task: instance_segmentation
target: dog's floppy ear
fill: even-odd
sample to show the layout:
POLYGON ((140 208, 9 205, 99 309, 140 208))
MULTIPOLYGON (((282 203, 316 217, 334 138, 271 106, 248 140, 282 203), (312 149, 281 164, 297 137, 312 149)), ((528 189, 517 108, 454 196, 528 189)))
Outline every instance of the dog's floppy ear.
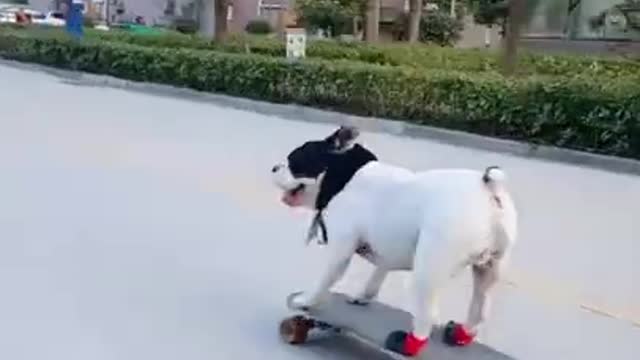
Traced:
POLYGON ((360 134, 358 128, 351 126, 342 126, 327 138, 325 140, 330 143, 333 152, 343 152, 347 151, 351 149, 355 143, 355 141, 360 134))

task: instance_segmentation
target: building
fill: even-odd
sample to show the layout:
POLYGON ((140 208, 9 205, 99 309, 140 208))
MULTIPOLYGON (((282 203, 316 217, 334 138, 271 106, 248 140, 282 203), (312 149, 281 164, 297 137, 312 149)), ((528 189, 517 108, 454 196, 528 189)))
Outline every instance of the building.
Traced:
POLYGON ((229 12, 228 21, 228 27, 231 32, 242 32, 250 21, 258 19, 265 20, 271 24, 275 29, 278 24, 278 13, 283 10, 290 18, 292 14, 294 6, 293 0, 231 0, 232 4, 229 12))
POLYGON ((525 36, 530 37, 562 38, 576 40, 594 39, 603 40, 640 40, 640 5, 632 6, 621 6, 625 0, 557 0, 552 2, 548 1, 542 1, 540 6, 536 10, 525 32, 525 36), (593 24, 599 25, 594 28, 593 24))
MULTIPOLYGON (((246 25, 253 20, 260 19, 268 21, 272 26, 276 27, 278 22, 278 12, 282 10, 286 11, 286 18, 285 22, 290 25, 295 24, 295 11, 294 13, 295 0, 232 0, 233 3, 229 18, 229 30, 236 32, 243 31, 246 25)), ((391 24, 405 9, 408 9, 408 0, 381 0, 381 12, 380 17, 381 25, 391 24)))
MULTIPOLYGON (((124 16, 131 18, 135 16, 142 16, 149 24, 153 24, 162 17, 166 6, 167 0, 111 0, 111 4, 110 8, 112 13, 112 17, 116 15, 116 9, 121 8, 124 16)), ((60 5, 66 2, 66 0, 29 0, 29 7, 41 11, 59 10, 60 5)), ((94 16, 104 17, 105 2, 108 0, 85 0, 86 7, 86 11, 94 16)))

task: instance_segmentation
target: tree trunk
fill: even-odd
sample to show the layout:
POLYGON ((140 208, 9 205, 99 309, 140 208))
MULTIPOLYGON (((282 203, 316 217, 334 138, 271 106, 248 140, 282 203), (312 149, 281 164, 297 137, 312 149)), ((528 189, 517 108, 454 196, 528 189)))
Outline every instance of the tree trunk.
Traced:
POLYGON ((277 14, 277 34, 282 41, 286 40, 286 10, 284 9, 278 9, 277 14))
POLYGON ((420 23, 422 15, 422 0, 409 0, 410 2, 408 32, 408 39, 409 43, 415 43, 419 40, 420 30, 420 23))
POLYGON ((355 15, 352 19, 352 33, 354 37, 354 38, 358 38, 359 29, 358 24, 358 17, 356 16, 355 15))
POLYGON ((513 75, 516 69, 518 44, 520 39, 521 31, 522 26, 526 18, 526 0, 511 0, 509 3, 509 8, 507 22, 507 26, 504 43, 503 66, 503 73, 508 76, 513 75))
POLYGON ((210 39, 214 37, 216 32, 215 9, 215 4, 216 0, 203 0, 201 3, 201 7, 198 7, 199 32, 202 36, 210 39))
POLYGON ((228 0, 215 0, 215 32, 214 37, 216 41, 221 41, 225 39, 227 35, 228 31, 228 24, 227 20, 228 14, 228 0))
POLYGON ((372 43, 377 42, 379 37, 380 8, 380 0, 367 0, 366 23, 366 41, 372 43))

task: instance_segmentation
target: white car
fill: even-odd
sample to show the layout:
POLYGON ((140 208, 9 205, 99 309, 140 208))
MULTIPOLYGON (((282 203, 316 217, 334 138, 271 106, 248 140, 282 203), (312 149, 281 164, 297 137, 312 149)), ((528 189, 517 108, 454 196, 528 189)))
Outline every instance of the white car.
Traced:
POLYGON ((49 11, 45 16, 45 24, 53 26, 64 26, 66 25, 66 21, 63 13, 59 11, 49 11))
POLYGON ((0 23, 17 23, 17 17, 16 15, 22 8, 25 14, 30 17, 33 24, 61 27, 66 25, 63 12, 57 11, 50 11, 46 13, 43 13, 39 11, 28 8, 15 6, 5 6, 0 8, 0 23))
POLYGON ((66 22, 63 13, 58 11, 50 11, 45 14, 35 11, 29 11, 33 23, 36 24, 42 25, 55 26, 60 27, 65 26, 66 22))
POLYGON ((7 12, 0 10, 0 24, 7 23, 16 23, 17 21, 17 19, 15 13, 11 12, 7 12))

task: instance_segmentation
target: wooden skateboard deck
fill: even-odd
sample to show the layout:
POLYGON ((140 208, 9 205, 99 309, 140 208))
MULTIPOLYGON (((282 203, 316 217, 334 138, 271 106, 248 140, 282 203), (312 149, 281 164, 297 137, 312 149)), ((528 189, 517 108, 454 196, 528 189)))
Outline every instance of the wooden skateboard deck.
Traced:
MULTIPOLYGON (((365 306, 349 304, 347 295, 333 291, 322 304, 305 311, 299 310, 299 314, 283 320, 280 325, 280 331, 283 338, 291 344, 297 344, 304 343, 307 339, 307 333, 313 329, 320 330, 326 333, 332 333, 349 336, 376 348, 397 359, 410 359, 385 349, 385 341, 389 333, 395 330, 411 331, 411 315, 406 311, 375 301, 365 306)), ((452 347, 442 342, 443 328, 438 328, 433 331, 428 347, 416 359, 451 360, 462 360, 466 359, 481 360, 513 360, 514 358, 499 352, 483 344, 475 343, 465 347, 452 347)), ((291 294, 287 301, 289 306, 289 299, 296 294, 291 294)))

